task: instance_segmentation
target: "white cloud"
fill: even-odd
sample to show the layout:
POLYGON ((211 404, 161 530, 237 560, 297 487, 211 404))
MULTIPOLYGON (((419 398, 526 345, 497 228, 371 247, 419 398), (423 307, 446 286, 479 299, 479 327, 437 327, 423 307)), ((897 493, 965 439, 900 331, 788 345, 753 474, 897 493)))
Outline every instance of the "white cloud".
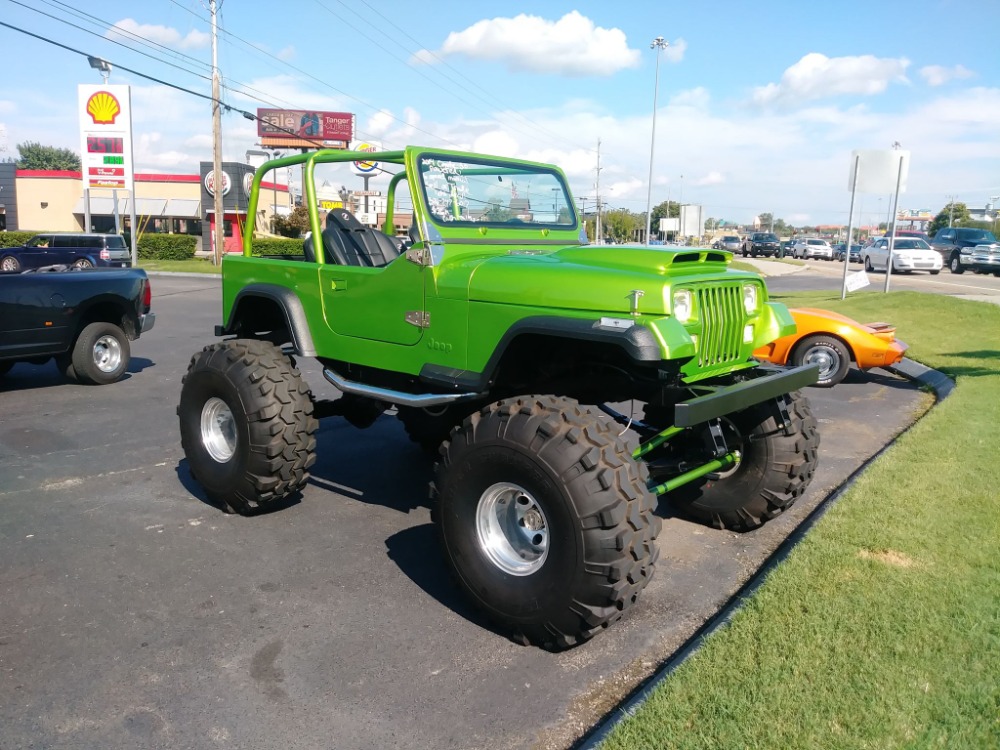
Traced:
POLYGON ((702 177, 695 180, 694 183, 697 186, 705 186, 721 184, 725 182, 725 178, 719 171, 712 171, 702 177))
POLYGON ((954 79, 966 79, 971 77, 975 74, 970 70, 961 65, 956 65, 950 68, 938 65, 931 65, 920 68, 919 73, 929 86, 936 87, 944 84, 954 79))
POLYGON ((514 156, 518 154, 519 150, 519 145, 515 139, 505 131, 493 130, 478 137, 474 140, 472 149, 474 152, 494 154, 501 156, 514 156))
POLYGON ((678 63, 682 61, 687 47, 686 39, 679 38, 673 42, 670 42, 668 47, 663 53, 664 58, 671 63, 678 63))
POLYGON ((186 35, 182 35, 180 31, 171 27, 149 24, 141 24, 131 18, 126 18, 115 23, 105 34, 106 38, 126 41, 135 40, 136 36, 158 44, 185 49, 201 48, 209 46, 211 38, 209 34, 196 30, 189 31, 186 35))
POLYGON ((277 58, 283 61, 288 61, 296 57, 296 49, 293 45, 289 45, 280 50, 276 54, 277 58))
POLYGON ((809 53, 784 71, 780 83, 771 83, 753 90, 753 100, 759 104, 782 103, 793 103, 845 94, 872 95, 884 92, 891 82, 906 82, 905 72, 910 62, 904 58, 880 58, 870 55, 829 58, 819 53, 809 53))
POLYGON ((503 62, 510 70, 559 74, 569 76, 610 76, 625 68, 638 67, 641 52, 629 48, 624 32, 617 28, 607 29, 595 26, 593 21, 574 10, 555 21, 532 15, 521 14, 511 18, 497 18, 482 20, 463 30, 449 34, 440 50, 433 53, 423 49, 410 59, 415 64, 432 64, 438 58, 454 55, 462 55, 469 58, 503 62))
POLYGON ((364 131, 373 136, 380 137, 384 135, 390 128, 395 120, 395 118, 389 110, 382 109, 370 117, 364 131))

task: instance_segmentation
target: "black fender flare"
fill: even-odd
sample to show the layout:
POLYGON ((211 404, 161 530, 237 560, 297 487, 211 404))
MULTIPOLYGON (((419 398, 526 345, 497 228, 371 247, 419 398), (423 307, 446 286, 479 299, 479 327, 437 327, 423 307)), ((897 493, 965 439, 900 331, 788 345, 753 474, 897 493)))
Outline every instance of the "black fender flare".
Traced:
POLYGON ((633 322, 625 316, 619 318, 581 319, 541 316, 533 316, 522 319, 511 326, 500 340, 482 372, 446 368, 429 364, 423 367, 420 374, 422 380, 450 388, 478 391, 486 389, 506 351, 517 338, 524 335, 538 335, 619 346, 628 357, 638 362, 659 362, 662 358, 659 344, 655 336, 648 328, 636 322, 631 325, 623 325, 623 321, 633 322))
POLYGON ((293 290, 278 285, 257 283, 248 285, 239 291, 233 303, 229 317, 224 326, 216 326, 216 335, 222 336, 235 333, 233 322, 237 319, 241 304, 248 303, 254 298, 264 298, 276 303, 283 312, 296 354, 308 357, 317 356, 308 321, 301 301, 293 290))

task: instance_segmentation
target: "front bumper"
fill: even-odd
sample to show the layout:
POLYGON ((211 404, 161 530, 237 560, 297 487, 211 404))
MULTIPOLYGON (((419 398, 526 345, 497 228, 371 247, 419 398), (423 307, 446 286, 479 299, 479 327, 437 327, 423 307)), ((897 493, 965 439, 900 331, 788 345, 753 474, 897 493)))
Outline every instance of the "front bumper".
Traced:
POLYGON ((819 373, 819 365, 803 365, 798 367, 786 369, 760 367, 761 371, 771 373, 753 379, 739 382, 732 385, 720 387, 713 392, 675 405, 674 410, 674 425, 678 427, 688 427, 709 421, 813 384, 817 382, 819 373))
POLYGON ((894 269, 903 270, 942 270, 942 265, 940 259, 930 260, 916 260, 894 256, 893 261, 894 269))
POLYGON ((989 272, 1000 271, 1000 255, 994 253, 984 252, 975 252, 973 253, 961 253, 960 260, 962 266, 971 270, 980 270, 989 272))

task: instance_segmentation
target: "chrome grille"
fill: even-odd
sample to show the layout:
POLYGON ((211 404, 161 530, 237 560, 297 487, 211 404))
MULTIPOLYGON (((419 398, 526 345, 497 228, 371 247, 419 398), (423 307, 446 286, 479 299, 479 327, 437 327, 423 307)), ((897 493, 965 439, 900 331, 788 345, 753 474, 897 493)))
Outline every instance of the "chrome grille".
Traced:
POLYGON ((742 288, 740 284, 721 286, 697 287, 693 290, 696 295, 696 314, 701 324, 701 333, 699 338, 698 355, 699 367, 710 368, 739 360, 745 318, 742 297, 742 288))

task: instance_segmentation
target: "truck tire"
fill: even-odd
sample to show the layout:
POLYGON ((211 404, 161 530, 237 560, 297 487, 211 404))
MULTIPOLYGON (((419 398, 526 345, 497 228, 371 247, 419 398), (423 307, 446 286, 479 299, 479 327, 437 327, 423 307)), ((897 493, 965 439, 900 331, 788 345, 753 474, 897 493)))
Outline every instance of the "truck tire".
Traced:
POLYGON ((647 467, 633 460, 630 448, 614 423, 571 399, 551 396, 526 396, 500 400, 467 417, 443 446, 432 486, 433 518, 438 527, 446 557, 462 589, 487 616, 519 642, 556 650, 580 644, 622 617, 651 578, 659 551, 654 543, 662 522, 653 512, 657 502, 647 488, 647 467))
MULTIPOLYGON (((731 469, 682 486, 667 496, 674 507, 693 519, 721 528, 737 531, 747 531, 757 528, 793 505, 809 485, 817 466, 819 441, 818 427, 807 399, 799 390, 786 395, 786 403, 791 423, 790 435, 786 435, 778 424, 776 410, 771 402, 763 402, 723 419, 723 432, 730 450, 736 449, 741 452, 741 461, 731 469)), ((668 424, 662 421, 664 407, 647 407, 645 421, 653 425, 668 424)))
POLYGON ((959 252, 954 252, 949 261, 949 269, 952 274, 962 274, 965 270, 961 263, 959 252))
POLYGON ((183 380, 178 410, 182 447, 187 458, 190 471, 209 497, 227 511, 250 515, 302 488, 308 479, 308 469, 314 462, 318 421, 314 418, 311 394, 298 371, 280 349, 269 342, 246 339, 234 339, 208 346, 193 356, 183 380))
POLYGON ((116 382, 125 374, 130 361, 130 344, 127 336, 119 326, 105 322, 94 322, 84 327, 73 346, 70 360, 75 378, 81 383, 91 385, 104 385, 116 382))
POLYGON ((819 387, 833 387, 843 380, 850 368, 851 356, 850 352, 843 342, 831 336, 819 335, 814 335, 805 338, 796 345, 791 357, 792 363, 796 366, 807 364, 816 364, 820 367, 819 378, 815 385, 819 387))

